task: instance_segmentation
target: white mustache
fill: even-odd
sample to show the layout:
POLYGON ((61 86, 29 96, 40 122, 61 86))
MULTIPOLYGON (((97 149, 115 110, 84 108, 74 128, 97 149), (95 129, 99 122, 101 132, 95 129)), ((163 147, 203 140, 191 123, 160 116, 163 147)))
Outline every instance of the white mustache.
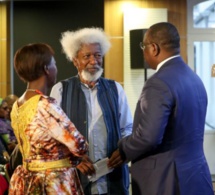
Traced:
POLYGON ((101 66, 97 65, 87 65, 85 69, 96 68, 100 70, 101 68, 102 70, 101 66))

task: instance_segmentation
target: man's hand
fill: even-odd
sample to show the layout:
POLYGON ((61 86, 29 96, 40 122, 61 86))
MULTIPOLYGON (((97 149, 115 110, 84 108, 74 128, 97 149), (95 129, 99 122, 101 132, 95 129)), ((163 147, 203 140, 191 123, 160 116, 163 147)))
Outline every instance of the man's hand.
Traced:
POLYGON ((91 175, 95 174, 95 170, 93 164, 93 163, 90 158, 86 155, 85 154, 82 158, 82 159, 81 163, 77 166, 78 170, 85 175, 91 175))
POLYGON ((124 162, 124 161, 121 155, 120 154, 119 150, 118 149, 114 151, 108 162, 108 165, 106 165, 110 168, 115 168, 121 166, 124 162))

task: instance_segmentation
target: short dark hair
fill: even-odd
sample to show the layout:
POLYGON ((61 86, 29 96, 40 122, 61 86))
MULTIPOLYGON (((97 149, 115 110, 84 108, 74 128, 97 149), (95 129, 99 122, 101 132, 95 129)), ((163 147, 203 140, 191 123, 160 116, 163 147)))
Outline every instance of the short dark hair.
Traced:
POLYGON ((52 58, 54 54, 54 50, 48 44, 42 43, 36 43, 32 44, 29 44, 22 47, 16 51, 14 58, 14 67, 16 72, 20 78, 21 79, 26 82, 34 81, 40 77, 44 74, 44 67, 50 63, 52 58))
POLYGON ((180 37, 178 31, 174 25, 170 23, 166 22, 161 22, 153 25, 149 28, 149 36, 151 40, 150 41, 156 43, 167 51, 175 53, 179 53, 180 51, 180 37))

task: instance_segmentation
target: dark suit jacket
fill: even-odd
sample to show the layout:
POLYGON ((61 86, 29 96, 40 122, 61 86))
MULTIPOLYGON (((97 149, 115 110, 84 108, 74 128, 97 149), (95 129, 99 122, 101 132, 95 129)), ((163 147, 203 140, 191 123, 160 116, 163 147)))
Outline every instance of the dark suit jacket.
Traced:
POLYGON ((119 142, 120 151, 125 155, 127 160, 132 162, 131 168, 132 182, 132 191, 134 195, 213 195, 211 178, 203 150, 203 142, 205 119, 207 104, 207 95, 203 84, 199 77, 187 66, 179 56, 168 61, 150 78, 146 81, 136 107, 133 129, 132 135, 127 137, 119 142))

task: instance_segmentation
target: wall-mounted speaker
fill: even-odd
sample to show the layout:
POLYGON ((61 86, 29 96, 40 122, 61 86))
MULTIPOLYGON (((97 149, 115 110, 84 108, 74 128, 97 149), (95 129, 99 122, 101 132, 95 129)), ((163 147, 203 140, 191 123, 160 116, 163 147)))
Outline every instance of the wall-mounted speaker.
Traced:
POLYGON ((149 68, 148 64, 146 63, 144 59, 143 52, 139 45, 141 41, 142 43, 143 37, 144 35, 147 30, 148 29, 136 29, 134 30, 130 30, 130 63, 131 69, 144 69, 149 68))

